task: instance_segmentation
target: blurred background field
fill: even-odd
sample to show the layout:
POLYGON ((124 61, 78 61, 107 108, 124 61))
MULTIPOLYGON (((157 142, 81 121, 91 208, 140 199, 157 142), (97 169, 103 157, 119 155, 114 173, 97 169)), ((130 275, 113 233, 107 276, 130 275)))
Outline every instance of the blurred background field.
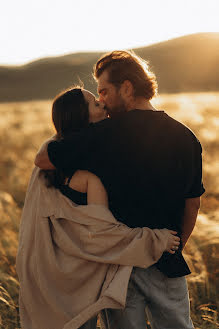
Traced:
POLYGON ((22 0, 18 1, 2 1, 0 5, 0 43, 1 47, 0 56, 0 192, 0 329, 20 329, 18 310, 18 297, 19 285, 15 267, 15 260, 18 243, 19 224, 27 186, 36 152, 41 143, 53 133, 50 116, 51 101, 57 93, 73 84, 82 81, 87 89, 96 93, 96 84, 91 74, 93 66, 100 56, 107 51, 125 49, 134 49, 135 53, 148 61, 150 67, 157 77, 160 95, 153 102, 156 107, 163 110, 192 129, 200 140, 203 147, 203 178, 206 191, 202 199, 201 209, 194 232, 184 252, 193 273, 188 278, 190 293, 192 317, 196 329, 218 329, 219 283, 219 107, 219 39, 218 0, 165 0, 156 0, 150 1, 134 0, 86 0, 82 1, 56 0, 22 0))
MULTIPOLYGON (((218 107, 219 101, 219 93, 208 93, 162 94, 154 100, 153 104, 158 108, 163 110, 192 129, 200 140, 203 147, 203 178, 206 191, 202 199, 201 209, 195 230, 184 252, 193 273, 188 277, 190 292, 192 317, 196 328, 205 328, 214 329, 218 327, 218 321, 219 271, 218 267, 219 253, 219 111, 218 107)), ((33 165, 33 159, 38 148, 43 141, 54 133, 51 123, 51 101, 27 101, 23 102, 0 104, 0 137, 1 141, 0 146, 0 245, 0 328, 20 329, 18 311, 18 295, 19 285, 15 267, 15 261, 18 239, 19 222, 28 182, 33 165)))

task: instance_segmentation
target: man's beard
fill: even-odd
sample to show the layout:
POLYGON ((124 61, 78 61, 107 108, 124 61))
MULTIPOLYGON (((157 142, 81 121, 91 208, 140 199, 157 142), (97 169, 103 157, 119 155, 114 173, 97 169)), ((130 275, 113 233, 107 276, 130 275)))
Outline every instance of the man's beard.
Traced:
POLYGON ((109 118, 114 118, 121 114, 122 113, 127 112, 127 108, 125 102, 123 100, 119 100, 121 101, 116 105, 110 109, 106 106, 105 107, 106 110, 108 115, 111 117, 109 118))

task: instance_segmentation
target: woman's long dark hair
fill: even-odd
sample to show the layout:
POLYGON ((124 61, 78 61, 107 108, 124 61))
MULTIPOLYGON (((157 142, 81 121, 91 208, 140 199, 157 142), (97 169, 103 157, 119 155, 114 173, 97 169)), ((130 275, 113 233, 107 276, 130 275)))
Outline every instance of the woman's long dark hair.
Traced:
MULTIPOLYGON (((84 128, 88 127, 89 123, 89 115, 88 104, 85 99, 81 87, 74 87, 64 91, 55 97, 52 107, 52 119, 57 135, 57 140, 66 139, 71 137, 77 132, 84 128)), ((54 186, 56 189, 63 185, 68 175, 57 168, 56 170, 43 170, 47 183, 48 187, 54 186)))

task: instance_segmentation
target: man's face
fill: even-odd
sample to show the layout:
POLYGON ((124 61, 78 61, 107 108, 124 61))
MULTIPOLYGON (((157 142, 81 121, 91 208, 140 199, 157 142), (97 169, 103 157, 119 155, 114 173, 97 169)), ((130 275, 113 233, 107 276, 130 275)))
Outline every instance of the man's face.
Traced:
POLYGON ((116 87, 111 83, 108 80, 108 73, 106 69, 100 76, 98 79, 98 88, 99 100, 104 103, 106 109, 108 114, 112 117, 121 112, 125 112, 126 110, 126 105, 124 100, 120 92, 121 87, 116 87))

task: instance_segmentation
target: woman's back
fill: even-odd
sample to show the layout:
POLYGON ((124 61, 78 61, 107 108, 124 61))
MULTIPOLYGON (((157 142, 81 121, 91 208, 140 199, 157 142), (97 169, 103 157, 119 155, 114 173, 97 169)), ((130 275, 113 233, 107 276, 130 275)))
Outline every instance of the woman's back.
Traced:
POLYGON ((82 170, 77 170, 72 177, 70 177, 66 180, 65 184, 61 185, 59 189, 63 194, 77 204, 83 205, 90 204, 99 204, 108 207, 108 198, 107 193, 101 181, 97 176, 92 173, 88 171, 82 170))

